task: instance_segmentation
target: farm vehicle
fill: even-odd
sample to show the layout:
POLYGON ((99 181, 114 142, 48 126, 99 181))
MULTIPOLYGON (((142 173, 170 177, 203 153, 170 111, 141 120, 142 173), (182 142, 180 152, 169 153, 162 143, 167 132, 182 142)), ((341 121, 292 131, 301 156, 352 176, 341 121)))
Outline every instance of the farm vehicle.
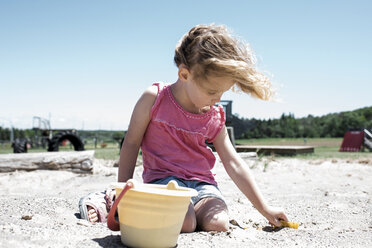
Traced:
POLYGON ((59 151, 59 146, 65 144, 68 140, 73 147, 75 151, 84 151, 84 144, 81 139, 78 135, 76 129, 51 129, 50 121, 34 115, 33 120, 33 127, 34 135, 31 139, 21 138, 16 138, 12 145, 14 153, 26 153, 29 147, 40 147, 47 148, 47 151, 59 151))

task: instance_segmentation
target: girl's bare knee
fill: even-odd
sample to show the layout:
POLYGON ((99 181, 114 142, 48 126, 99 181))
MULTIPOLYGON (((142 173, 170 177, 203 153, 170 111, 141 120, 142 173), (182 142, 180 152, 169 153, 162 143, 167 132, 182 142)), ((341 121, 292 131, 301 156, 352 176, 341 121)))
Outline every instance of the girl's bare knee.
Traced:
POLYGON ((207 217, 205 218, 201 221, 200 226, 202 230, 207 231, 216 231, 223 232, 228 231, 229 227, 229 219, 227 213, 223 212, 221 212, 212 217, 213 218, 207 217))
POLYGON ((220 214, 217 218, 216 225, 216 229, 214 230, 224 232, 229 230, 229 218, 227 213, 222 213, 224 214, 220 214))
POLYGON ((229 220, 227 207, 224 201, 220 199, 214 198, 206 198, 197 203, 195 208, 197 223, 200 229, 206 231, 227 231, 229 227, 229 220))

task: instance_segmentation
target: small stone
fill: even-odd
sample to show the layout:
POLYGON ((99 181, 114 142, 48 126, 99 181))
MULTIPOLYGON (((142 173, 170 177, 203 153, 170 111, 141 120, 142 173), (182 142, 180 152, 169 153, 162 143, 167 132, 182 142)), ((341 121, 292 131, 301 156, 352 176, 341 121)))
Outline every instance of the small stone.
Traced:
POLYGON ((235 226, 240 227, 242 229, 247 229, 247 227, 243 225, 244 224, 240 221, 238 221, 234 219, 232 219, 231 221, 230 219, 230 224, 234 225, 235 226))
POLYGON ((33 216, 31 215, 25 215, 20 218, 23 220, 31 220, 33 216))

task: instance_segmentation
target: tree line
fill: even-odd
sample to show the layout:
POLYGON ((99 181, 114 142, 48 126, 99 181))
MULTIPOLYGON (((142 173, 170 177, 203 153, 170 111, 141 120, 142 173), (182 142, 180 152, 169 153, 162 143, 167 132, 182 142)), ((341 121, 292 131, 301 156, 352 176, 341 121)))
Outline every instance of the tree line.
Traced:
MULTIPOLYGON (((306 138, 329 137, 343 137, 345 132, 349 130, 361 130, 365 128, 372 129, 372 106, 351 111, 328 114, 323 116, 317 117, 310 115, 303 118, 296 118, 292 113, 286 114, 283 113, 281 117, 277 119, 262 120, 253 118, 250 119, 239 117, 233 114, 231 124, 234 128, 234 132, 235 138, 241 139, 260 138, 306 138)), ((79 130, 78 133, 84 139, 89 139, 95 137, 99 139, 112 139, 119 142, 124 135, 125 131, 87 130, 79 130)), ((13 128, 14 138, 33 138, 36 134, 33 129, 19 129, 13 128)), ((4 128, 0 126, 0 141, 9 141, 11 134, 10 128, 4 128)))
POLYGON ((252 118, 253 119, 240 118, 234 115, 233 116, 231 125, 234 127, 234 132, 235 138, 241 139, 260 138, 306 138, 329 137, 343 137, 346 131, 351 130, 363 130, 364 128, 371 129, 372 127, 372 106, 351 111, 328 114, 323 116, 317 117, 310 115, 303 118, 297 118, 292 114, 282 114, 280 118, 276 119, 261 120, 252 118))
MULTIPOLYGON (((34 131, 31 129, 20 129, 14 128, 13 131, 14 139, 17 138, 21 138, 30 137, 34 135, 34 131)), ((9 128, 4 128, 0 126, 0 141, 9 141, 11 137, 11 129, 9 128)))

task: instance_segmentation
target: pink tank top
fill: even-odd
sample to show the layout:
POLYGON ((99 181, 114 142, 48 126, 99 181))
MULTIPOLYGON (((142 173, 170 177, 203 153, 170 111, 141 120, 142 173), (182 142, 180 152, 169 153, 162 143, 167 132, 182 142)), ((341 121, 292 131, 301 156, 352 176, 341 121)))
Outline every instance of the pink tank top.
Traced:
POLYGON ((143 179, 145 183, 170 176, 174 176, 186 180, 197 180, 213 184, 217 184, 211 171, 215 163, 215 157, 210 149, 207 146, 204 141, 213 142, 225 124, 225 115, 222 106, 213 106, 207 113, 201 114, 197 114, 189 113, 179 105, 171 93, 170 86, 162 83, 154 83, 158 88, 158 94, 150 114, 151 119, 143 138, 141 146, 143 161, 143 179))

